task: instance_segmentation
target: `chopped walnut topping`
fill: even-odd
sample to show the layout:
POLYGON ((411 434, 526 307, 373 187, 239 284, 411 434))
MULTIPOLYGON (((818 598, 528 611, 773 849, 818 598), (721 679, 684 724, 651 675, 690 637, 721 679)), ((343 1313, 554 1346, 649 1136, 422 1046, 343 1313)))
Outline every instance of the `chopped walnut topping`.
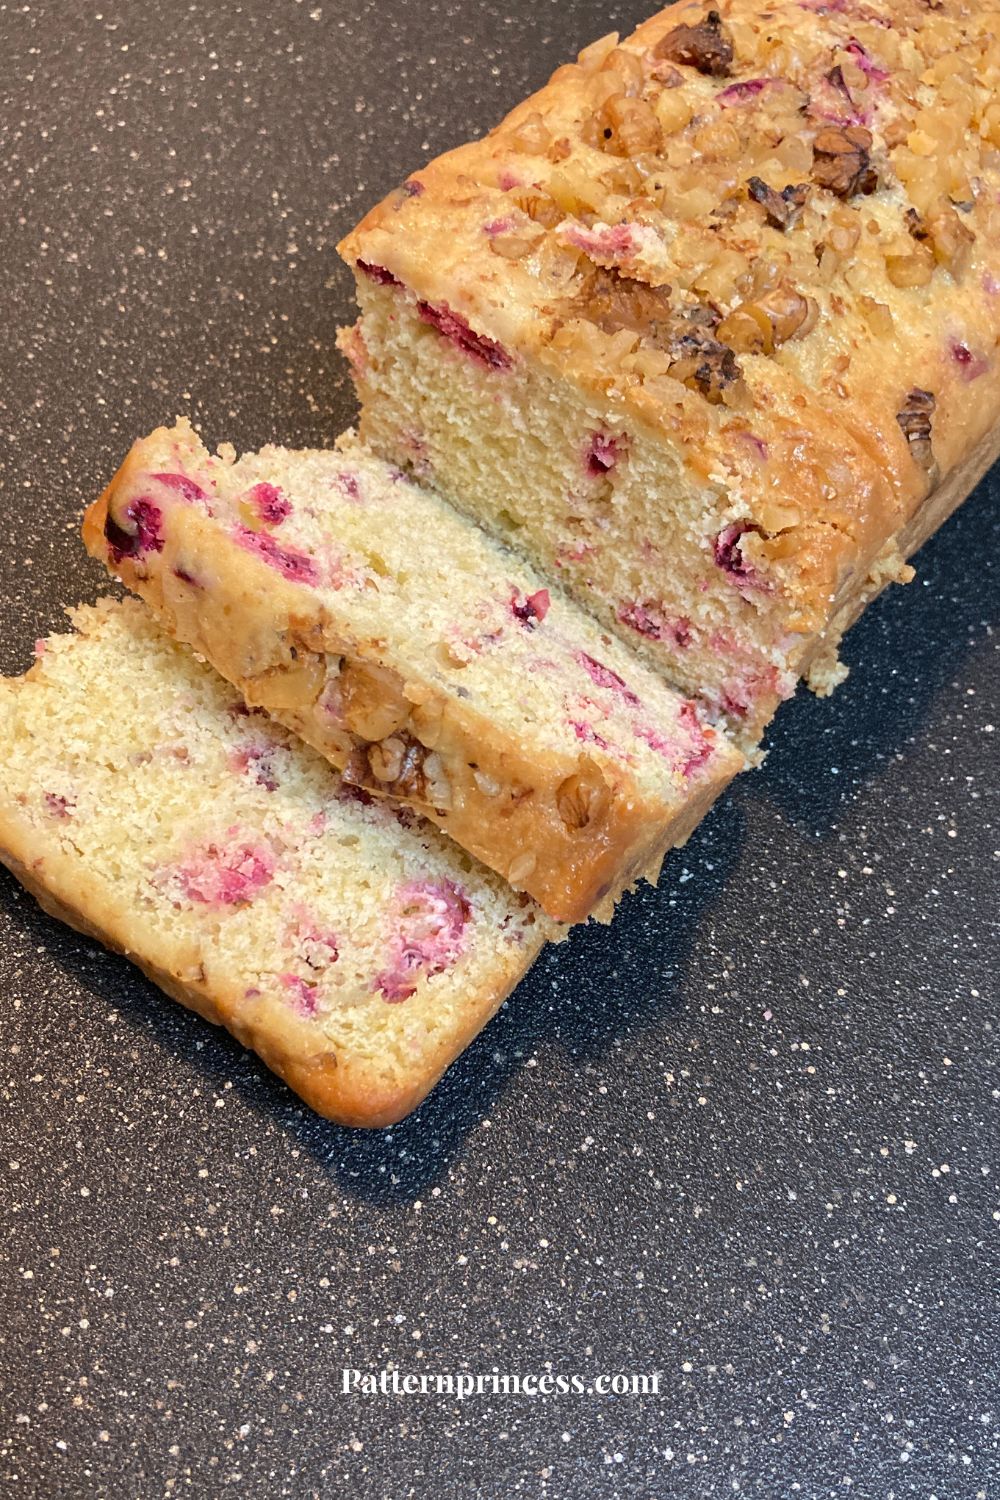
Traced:
POLYGON ((754 176, 748 180, 747 189, 750 197, 764 207, 766 220, 772 227, 785 231, 794 227, 799 221, 810 190, 809 184, 789 184, 779 192, 768 186, 760 177, 754 176))
POLYGON ((887 253, 885 258, 887 277, 893 285, 900 288, 915 288, 927 285, 932 277, 935 263, 932 252, 926 244, 916 244, 911 252, 903 254, 894 250, 887 253))
POLYGON ((967 267, 976 236, 962 221, 953 207, 947 203, 928 220, 929 237, 935 260, 949 270, 954 277, 959 277, 967 267))
POLYGON ((509 195, 513 202, 536 224, 545 229, 553 229, 561 222, 563 215, 559 207, 547 194, 536 188, 519 187, 512 190, 509 195))
POLYGON ((813 182, 843 198, 874 192, 878 185, 877 173, 871 162, 870 153, 873 139, 871 133, 863 127, 854 125, 841 128, 829 127, 820 131, 814 141, 813 182))
POLYGON ((740 370, 732 350, 714 336, 719 315, 703 303, 682 309, 671 306, 669 285, 654 288, 613 271, 597 268, 580 293, 581 315, 609 335, 625 330, 640 334, 645 344, 663 352, 668 358, 667 370, 671 377, 700 392, 713 404, 721 402, 724 392, 740 378, 740 370))
POLYGON ((928 244, 936 263, 944 266, 957 278, 967 267, 976 235, 962 222, 953 206, 945 201, 929 217, 925 217, 914 207, 908 208, 904 216, 908 232, 919 244, 928 244))
POLYGON ((512 148, 519 153, 530 154, 542 154, 548 150, 552 141, 551 134, 541 114, 536 110, 526 116, 509 132, 507 139, 512 148))
POLYGON ((897 421, 908 443, 911 456, 918 465, 930 473, 936 468, 931 442, 932 421, 937 401, 931 392, 915 387, 907 395, 905 405, 897 414, 897 421))
POLYGON ((733 350, 713 335, 718 318, 709 308, 695 307, 679 315, 678 325, 673 335, 670 352, 673 357, 670 374, 690 388, 697 390, 712 404, 720 404, 727 389, 739 380, 741 372, 733 350))
POLYGON ((682 24, 667 33, 653 49, 653 58, 693 67, 705 75, 717 77, 728 77, 734 54, 733 44, 730 32, 723 24, 718 10, 709 10, 702 21, 693 26, 682 24))
POLYGON ((662 147, 662 133, 660 123, 652 107, 642 99, 628 97, 617 93, 606 100, 598 116, 598 143, 603 150, 612 155, 630 158, 643 154, 656 152, 662 147))
POLYGON ((819 314, 818 304, 813 298, 800 294, 785 282, 754 300, 738 305, 722 322, 717 329, 719 339, 739 352, 770 355, 782 344, 796 337, 802 337, 815 327, 819 314))

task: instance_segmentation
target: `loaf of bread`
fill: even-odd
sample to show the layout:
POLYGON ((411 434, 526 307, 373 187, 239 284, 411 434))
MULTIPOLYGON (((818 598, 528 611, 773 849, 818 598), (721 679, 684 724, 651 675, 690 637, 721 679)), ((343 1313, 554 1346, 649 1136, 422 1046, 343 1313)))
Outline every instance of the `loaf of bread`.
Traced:
POLYGON ((801 674, 825 692, 843 676, 835 655, 841 633, 885 581, 910 577, 905 558, 969 491, 1000 445, 1000 10, 959 0, 687 0, 656 15, 624 42, 613 34, 590 46, 487 136, 433 161, 371 212, 340 248, 356 272, 362 319, 341 337, 363 404, 361 437, 521 548, 683 690, 701 695, 751 742, 801 674))
POLYGON ((293 452, 273 447, 237 459, 229 449, 213 457, 183 420, 137 443, 83 525, 88 547, 148 603, 171 634, 201 652, 255 706, 263 706, 343 770, 349 784, 416 808, 563 923, 611 912, 614 899, 641 874, 654 877, 667 846, 686 837, 743 760, 722 734, 604 629, 464 516, 347 438, 336 451, 293 452))
POLYGON ((135 961, 168 994, 233 1032, 320 1113, 348 1125, 392 1124, 414 1107, 494 1012, 555 929, 528 898, 514 893, 430 827, 345 784, 324 761, 265 715, 248 711, 230 686, 161 631, 139 601, 107 602, 72 612, 77 633, 41 641, 36 665, 21 679, 0 679, 0 858, 49 911, 135 961))

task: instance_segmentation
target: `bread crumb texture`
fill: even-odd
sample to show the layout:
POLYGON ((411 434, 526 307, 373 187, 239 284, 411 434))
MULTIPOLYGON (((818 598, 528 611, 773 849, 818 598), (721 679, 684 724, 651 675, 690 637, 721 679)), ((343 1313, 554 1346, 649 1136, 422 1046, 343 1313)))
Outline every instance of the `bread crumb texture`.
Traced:
POLYGON ((345 785, 326 763, 268 717, 253 711, 206 665, 164 635, 138 601, 107 601, 71 612, 76 633, 39 642, 37 662, 23 678, 0 680, 0 842, 5 860, 77 923, 130 955, 171 990, 248 1041, 322 1112, 356 1123, 385 1123, 411 1108, 491 1014, 555 929, 526 897, 519 897, 425 824, 345 785))

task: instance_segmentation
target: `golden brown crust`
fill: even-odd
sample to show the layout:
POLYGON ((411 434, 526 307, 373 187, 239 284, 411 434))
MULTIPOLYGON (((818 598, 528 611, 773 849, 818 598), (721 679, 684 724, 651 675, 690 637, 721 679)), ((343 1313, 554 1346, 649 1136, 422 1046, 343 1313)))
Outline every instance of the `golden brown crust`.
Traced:
POLYGON ((887 545, 923 510, 938 473, 946 480, 994 426, 1000 409, 1000 141, 1000 11, 959 0, 847 0, 827 7, 804 0, 725 0, 717 6, 731 60, 718 72, 718 38, 694 37, 710 7, 687 0, 652 18, 619 47, 613 37, 591 47, 486 137, 436 160, 369 213, 339 248, 350 263, 388 274, 431 305, 446 305, 515 359, 531 358, 614 403, 682 453, 693 475, 723 483, 763 533, 757 554, 779 586, 787 628, 808 638, 829 627, 833 601, 868 576, 887 545), (671 314, 641 330, 593 318, 593 286, 601 275, 656 296, 671 314), (735 353, 741 378, 714 380, 722 358, 702 351, 706 375, 681 356, 671 319, 701 307, 712 312, 714 341, 735 353), (934 398, 928 436, 911 419, 914 391, 934 398), (765 446, 766 463, 747 457, 747 430, 765 446))
MULTIPOLYGON (((135 444, 116 475, 84 517, 83 534, 86 548, 144 600, 171 634, 206 657, 253 705, 263 707, 368 791, 408 802, 478 858, 532 896, 554 920, 572 924, 593 915, 609 920, 616 899, 674 844, 696 808, 700 818, 744 762, 718 735, 708 763, 680 793, 642 793, 628 769, 608 766, 581 752, 563 753, 517 742, 486 713, 442 692, 431 679, 403 682, 382 659, 384 643, 353 634, 349 616, 332 617, 318 594, 289 583, 264 562, 220 540, 218 527, 196 506, 171 507, 164 517, 162 550, 143 559, 111 558, 106 533, 108 514, 120 515, 139 480, 155 470, 176 434, 163 429, 135 444), (344 669, 365 676, 368 718, 385 722, 369 736, 348 733, 321 707, 331 658, 341 681, 344 669), (191 589, 190 574, 211 578, 211 588, 191 589), (386 716, 395 700, 401 710, 397 720, 386 716)), ((190 457, 197 464, 200 446, 192 436, 190 457)))

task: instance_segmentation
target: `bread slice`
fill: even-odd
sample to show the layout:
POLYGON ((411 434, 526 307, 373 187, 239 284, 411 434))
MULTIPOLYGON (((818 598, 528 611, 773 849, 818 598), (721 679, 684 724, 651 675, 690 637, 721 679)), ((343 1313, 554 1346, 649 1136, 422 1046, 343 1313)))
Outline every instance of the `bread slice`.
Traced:
POLYGON ((646 872, 654 879, 667 846, 684 839, 743 761, 723 735, 601 627, 472 522, 346 437, 337 450, 296 452, 274 447, 236 459, 230 449, 211 456, 186 421, 139 441, 84 523, 86 546, 149 604, 170 633, 202 653, 252 704, 265 707, 343 770, 347 782, 420 811, 562 923, 610 913, 620 891, 646 872))
POLYGON ((906 551, 966 493, 996 446, 1000 402, 1000 117, 996 10, 915 0, 820 4, 817 0, 686 0, 658 13, 622 42, 615 33, 587 48, 489 134, 430 163, 370 213, 340 247, 356 273, 362 319, 341 337, 362 399, 361 437, 521 548, 676 684, 707 699, 751 743, 801 673, 826 692, 845 674, 835 661, 840 632, 887 580, 911 578, 906 551))
POLYGON ((0 679, 0 858, 49 912, 132 959, 166 992, 249 1045, 317 1112, 347 1125, 392 1124, 414 1108, 495 1011, 549 937, 560 935, 528 898, 515 894, 432 829, 345 785, 325 762, 264 714, 248 712, 235 692, 207 666, 168 638, 138 601, 106 601, 71 612, 77 632, 40 643, 38 661, 23 678, 0 679))

